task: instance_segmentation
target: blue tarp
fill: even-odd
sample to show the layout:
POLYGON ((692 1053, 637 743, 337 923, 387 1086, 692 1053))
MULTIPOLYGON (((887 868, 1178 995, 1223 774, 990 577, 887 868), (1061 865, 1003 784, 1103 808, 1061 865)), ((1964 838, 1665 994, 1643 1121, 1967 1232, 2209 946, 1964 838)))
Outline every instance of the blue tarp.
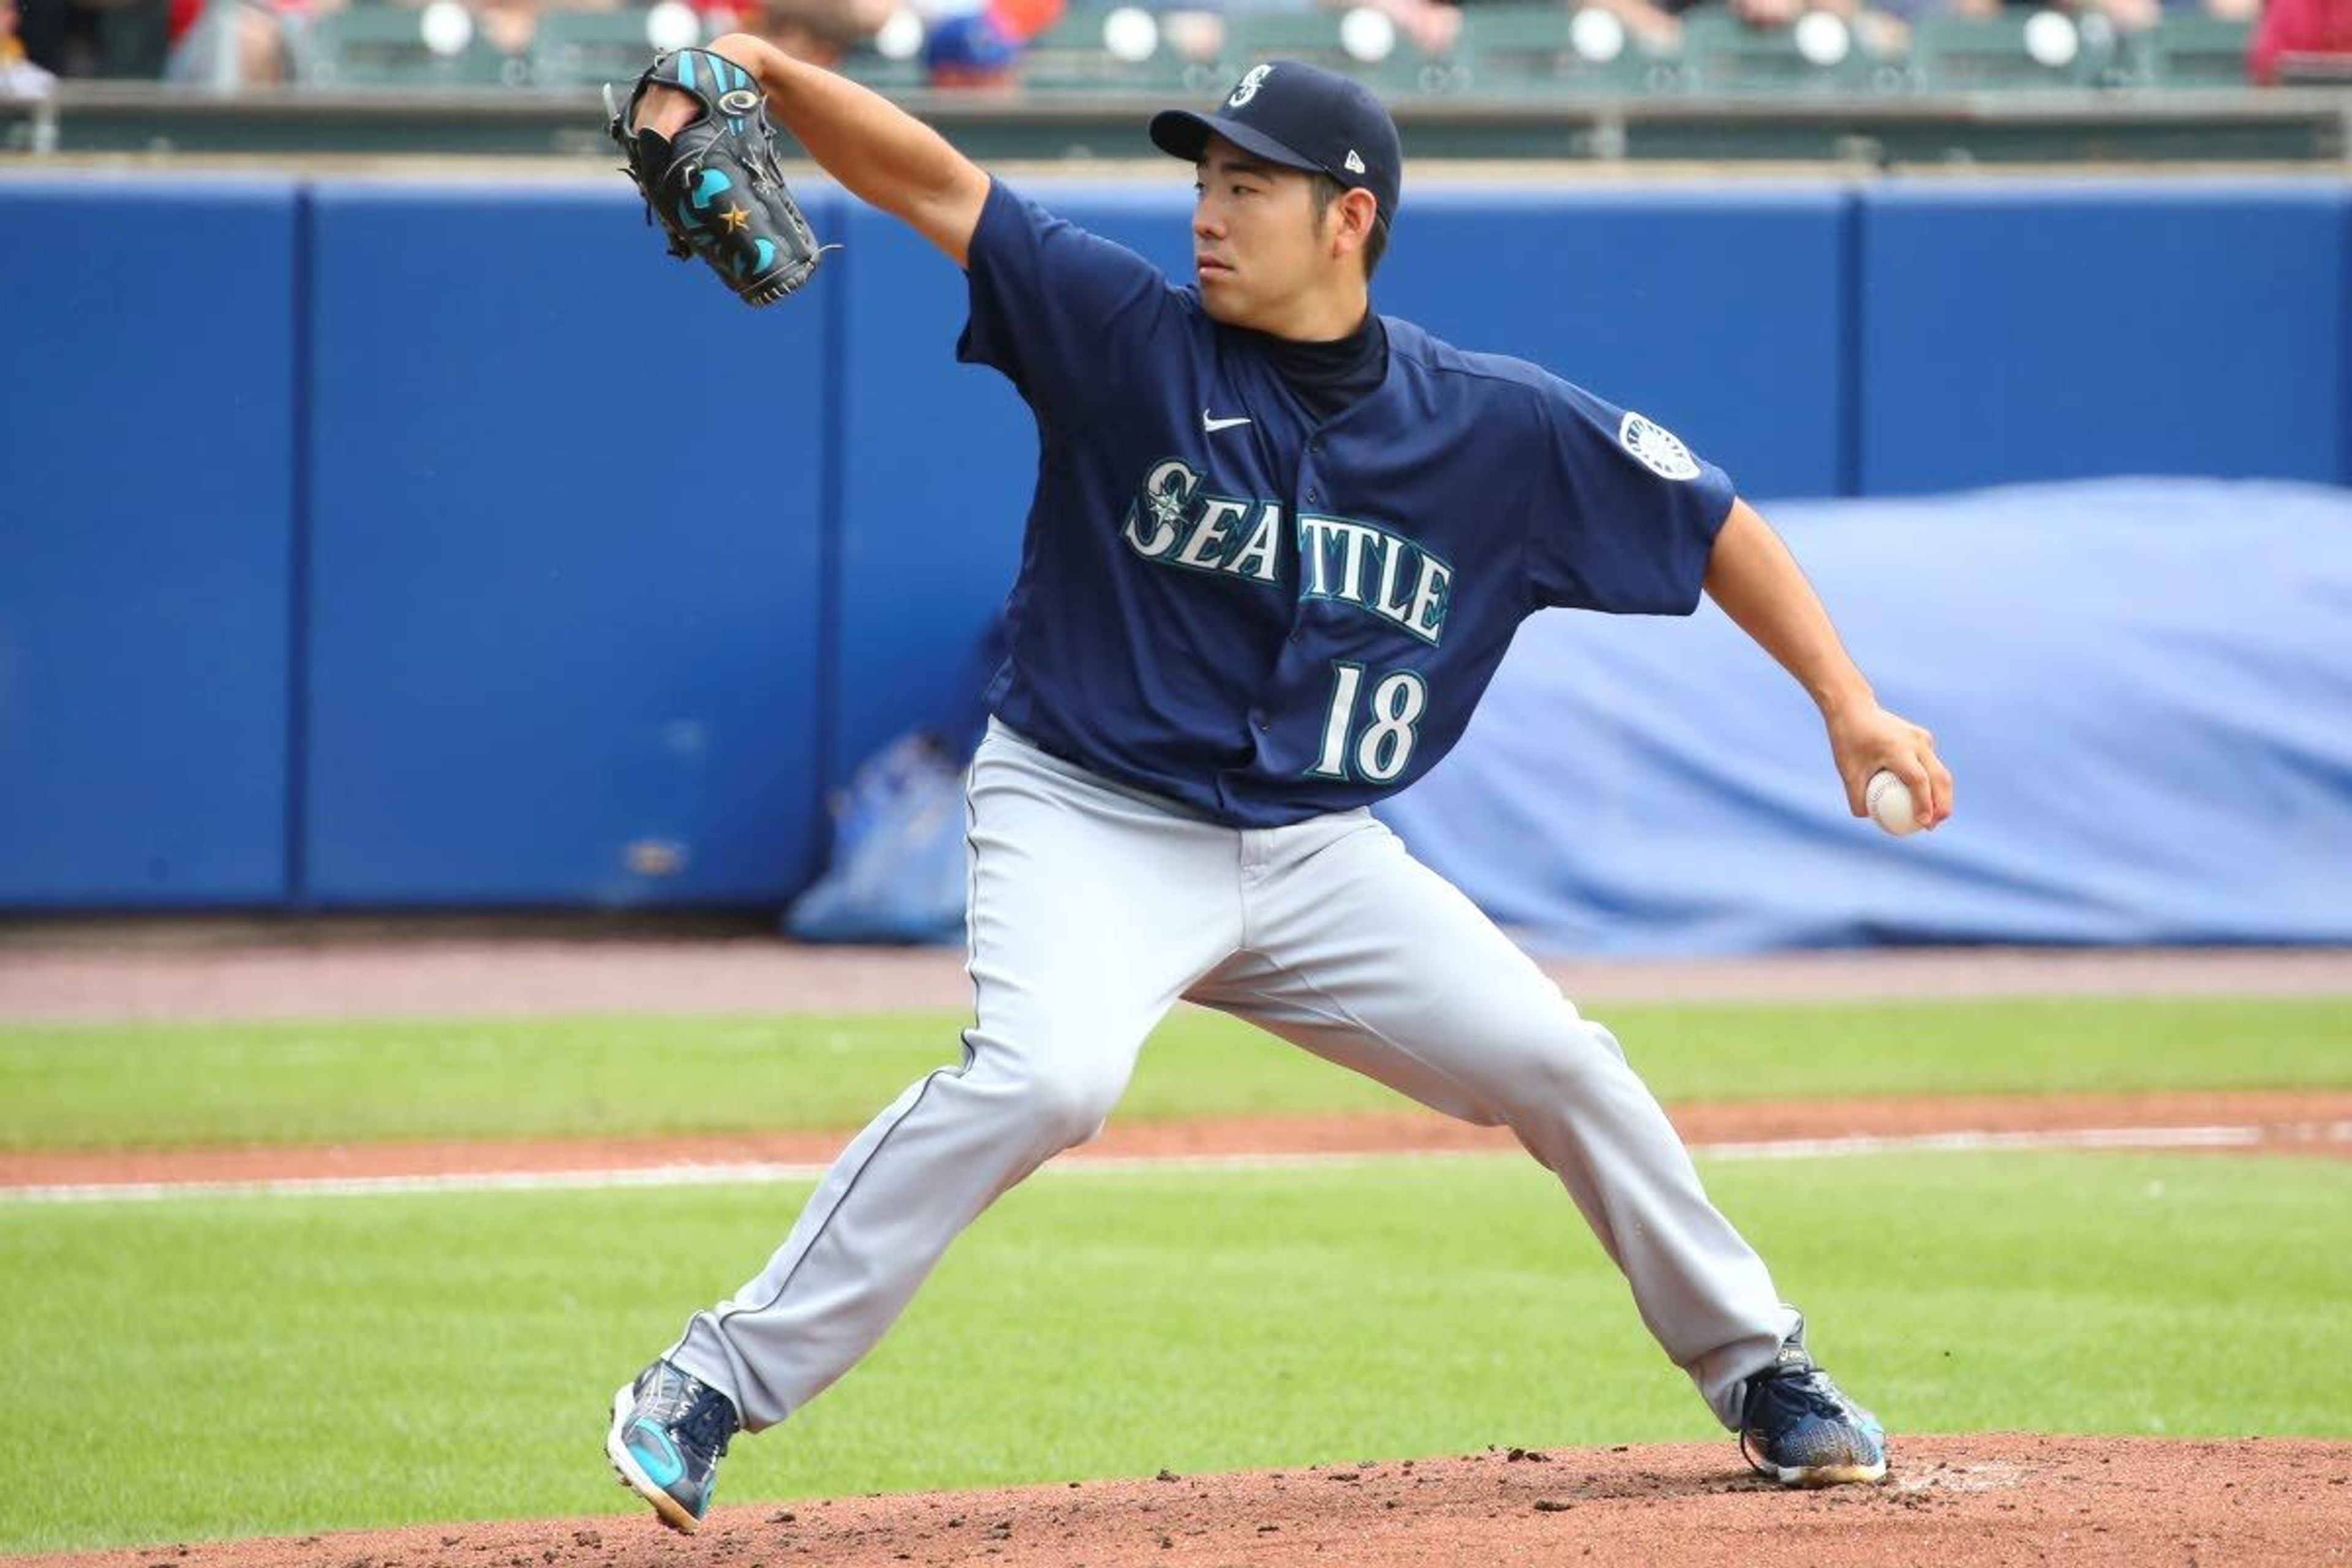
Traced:
POLYGON ((1946 498, 1769 505, 1885 705, 1931 728, 1956 775, 1958 816, 1937 833, 1898 840, 1848 815, 1811 703, 1710 604, 1688 621, 1548 613, 1527 625, 1458 751, 1381 814, 1422 857, 1536 947, 1623 952, 1714 952, 1870 942, 2352 942, 2352 491, 2274 482, 2119 479, 2017 487, 1946 498))

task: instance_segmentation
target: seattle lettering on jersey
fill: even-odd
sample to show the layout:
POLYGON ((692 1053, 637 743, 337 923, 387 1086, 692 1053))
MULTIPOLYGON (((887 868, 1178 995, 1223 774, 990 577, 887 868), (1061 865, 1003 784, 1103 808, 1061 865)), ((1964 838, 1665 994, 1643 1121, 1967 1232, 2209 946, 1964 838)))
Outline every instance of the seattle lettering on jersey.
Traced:
MULTIPOLYGON (((1278 585, 1276 544, 1286 512, 1278 500, 1229 497, 1203 492, 1204 477, 1179 458, 1160 460, 1148 473, 1122 526, 1122 536, 1137 554, 1149 561, 1278 585)), ((1435 647, 1442 638, 1453 574, 1450 565, 1399 534, 1363 521, 1304 513, 1297 519, 1297 552, 1304 574, 1301 598, 1322 598, 1354 605, 1435 647)))
POLYGON ((1306 577, 1302 596, 1328 598, 1362 606, 1434 647, 1441 640, 1449 598, 1453 568, 1411 541, 1365 521, 1305 513, 1299 519, 1299 552, 1306 577))
POLYGON ((1271 585, 1279 582, 1276 549, 1283 516, 1280 503, 1201 493, 1204 477, 1177 458, 1157 462, 1144 479, 1138 499, 1130 507, 1121 532, 1131 547, 1146 560, 1209 572, 1228 574, 1271 585))

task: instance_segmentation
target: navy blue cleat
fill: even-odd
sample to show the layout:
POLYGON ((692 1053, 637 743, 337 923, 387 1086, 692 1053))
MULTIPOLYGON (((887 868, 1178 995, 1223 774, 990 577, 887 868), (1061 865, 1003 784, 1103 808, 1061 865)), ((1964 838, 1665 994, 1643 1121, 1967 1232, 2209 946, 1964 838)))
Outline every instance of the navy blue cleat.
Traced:
POLYGON ((663 1523, 682 1533, 693 1533, 709 1509, 715 1488, 715 1469, 740 1422, 733 1405, 725 1395, 665 1361, 656 1361, 615 1394, 605 1450, 623 1484, 651 1503, 663 1523))
POLYGON ((1809 1488, 1877 1481, 1886 1474, 1886 1449, 1884 1429, 1876 1417, 1853 1402, 1808 1355, 1801 1319, 1796 1331, 1785 1342, 1774 1364, 1750 1377, 1746 1386, 1740 1432, 1741 1450, 1754 1469, 1787 1486, 1809 1488))

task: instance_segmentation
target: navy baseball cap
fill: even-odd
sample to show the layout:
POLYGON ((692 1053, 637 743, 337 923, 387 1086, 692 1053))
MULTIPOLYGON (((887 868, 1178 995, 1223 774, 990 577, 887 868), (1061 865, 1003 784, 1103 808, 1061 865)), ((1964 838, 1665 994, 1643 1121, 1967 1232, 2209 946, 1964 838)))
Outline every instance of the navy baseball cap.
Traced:
POLYGON ((1156 114, 1148 126, 1151 141, 1163 151, 1187 162, 1198 162, 1212 134, 1222 136, 1255 156, 1283 166, 1327 174, 1345 187, 1365 187, 1375 195, 1381 223, 1391 223, 1401 193, 1402 154, 1398 132, 1387 110, 1365 86, 1348 76, 1304 62, 1279 59, 1251 67, 1217 110, 1208 114, 1171 109, 1156 114))

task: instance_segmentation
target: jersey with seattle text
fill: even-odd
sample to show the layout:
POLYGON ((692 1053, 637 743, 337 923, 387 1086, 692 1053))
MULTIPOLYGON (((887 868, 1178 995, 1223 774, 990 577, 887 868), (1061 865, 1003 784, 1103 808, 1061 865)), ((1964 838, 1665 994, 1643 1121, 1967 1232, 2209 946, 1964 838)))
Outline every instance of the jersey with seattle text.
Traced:
POLYGON ((1258 334, 1215 322, 1198 299, 1137 255, 1061 219, 994 183, 969 248, 970 315, 957 354, 1007 374, 1036 417, 1041 453, 1018 576, 1008 601, 1009 653, 988 694, 992 712, 1045 751, 1236 826, 1268 827, 1370 804, 1411 784, 1454 746, 1522 620, 1545 606, 1679 616, 1696 608, 1708 553, 1735 497, 1731 481, 1664 427, 1519 360, 1457 350, 1403 320, 1385 316, 1389 365, 1376 390, 1318 423, 1278 375, 1258 334))

